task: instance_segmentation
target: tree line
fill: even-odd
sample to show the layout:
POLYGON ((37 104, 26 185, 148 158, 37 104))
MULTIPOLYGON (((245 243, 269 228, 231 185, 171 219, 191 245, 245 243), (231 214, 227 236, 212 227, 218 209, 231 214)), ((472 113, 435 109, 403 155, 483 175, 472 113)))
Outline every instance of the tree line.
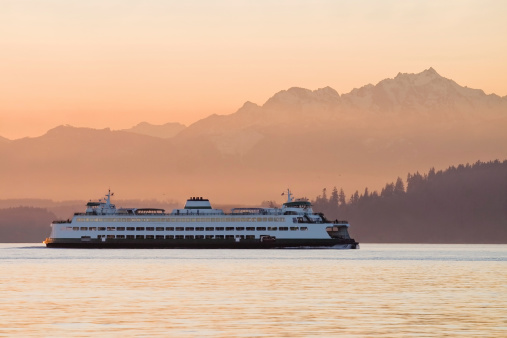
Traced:
POLYGON ((507 243, 507 160, 502 162, 496 160, 488 162, 477 161, 473 164, 462 164, 437 171, 432 167, 427 173, 409 173, 405 182, 399 177, 393 182, 387 184, 380 190, 371 192, 367 187, 362 194, 357 191, 347 197, 343 189, 335 187, 328 198, 327 188, 313 202, 315 211, 322 212, 330 219, 347 219, 351 224, 351 232, 359 241, 368 242, 446 243, 507 243))

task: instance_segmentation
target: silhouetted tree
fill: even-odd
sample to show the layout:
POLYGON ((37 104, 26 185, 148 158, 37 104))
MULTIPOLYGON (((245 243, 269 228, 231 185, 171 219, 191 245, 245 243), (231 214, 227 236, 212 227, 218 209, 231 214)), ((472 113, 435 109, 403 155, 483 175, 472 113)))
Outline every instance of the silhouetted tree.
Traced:
POLYGON ((433 166, 429 171, 428 174, 428 180, 433 180, 435 177, 436 176, 435 169, 433 166))
POLYGON ((346 196, 343 189, 341 187, 340 190, 338 197, 339 205, 342 206, 346 206, 346 196))
POLYGON ((338 201, 339 197, 338 195, 338 191, 336 187, 336 185, 333 189, 331 196, 329 199, 329 207, 333 208, 337 208, 339 205, 338 201))
POLYGON ((368 199, 369 197, 369 192, 367 186, 364 191, 363 197, 364 199, 368 199))
POLYGON ((395 188, 394 183, 388 183, 382 190, 380 195, 382 196, 380 197, 389 197, 394 195, 394 192, 395 188))
POLYGON ((416 174, 410 174, 410 172, 407 176, 407 193, 411 193, 421 189, 422 185, 423 187, 424 180, 423 176, 418 172, 414 173, 416 174))
POLYGON ((399 177, 398 177, 396 182, 394 186, 394 194, 397 195, 403 195, 405 192, 405 187, 403 182, 401 178, 399 177))
POLYGON ((350 204, 354 204, 358 203, 359 199, 359 191, 358 193, 357 189, 355 193, 351 195, 350 200, 350 204))

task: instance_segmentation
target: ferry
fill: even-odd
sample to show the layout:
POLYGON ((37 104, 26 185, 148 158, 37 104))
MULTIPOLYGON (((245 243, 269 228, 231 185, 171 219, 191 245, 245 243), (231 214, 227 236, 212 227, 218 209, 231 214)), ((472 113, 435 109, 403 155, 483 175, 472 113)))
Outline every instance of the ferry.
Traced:
POLYGON ((51 234, 43 243, 49 248, 132 248, 235 249, 288 248, 318 248, 359 249, 359 244, 348 235, 348 221, 328 221, 322 213, 313 213, 311 202, 306 199, 295 199, 288 188, 286 202, 279 208, 233 208, 229 214, 220 209, 212 208, 210 200, 200 197, 190 197, 183 208, 166 213, 164 209, 152 208, 117 208, 112 202, 110 189, 104 200, 86 203, 86 213, 75 213, 72 219, 52 221, 51 234))

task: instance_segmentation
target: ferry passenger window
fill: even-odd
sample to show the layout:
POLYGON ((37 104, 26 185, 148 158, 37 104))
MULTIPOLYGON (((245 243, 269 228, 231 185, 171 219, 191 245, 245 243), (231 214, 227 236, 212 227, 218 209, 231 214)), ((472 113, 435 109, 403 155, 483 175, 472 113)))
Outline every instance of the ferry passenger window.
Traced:
POLYGON ((117 231, 125 231, 125 227, 117 227, 117 231))
POLYGON ((143 231, 146 229, 143 227, 136 227, 136 231, 143 231))
POLYGON ((154 239, 154 235, 146 235, 146 239, 154 239))
POLYGON ((234 227, 226 227, 226 231, 234 231, 234 227))
POLYGON ((107 238, 110 239, 114 239, 115 237, 115 235, 107 235, 107 238))
POLYGON ((282 231, 288 231, 288 227, 279 227, 279 230, 282 231))
POLYGON ((194 231, 194 227, 187 227, 186 226, 185 231, 194 231))
POLYGON ((79 231, 79 227, 73 227, 73 231, 79 231))
POLYGON ((156 227, 156 231, 164 231, 164 227, 156 227))
POLYGON ((136 239, 144 239, 144 235, 136 235, 136 239))
POLYGON ((246 235, 246 239, 255 239, 255 235, 246 235))
POLYGON ((257 227, 256 230, 259 231, 266 231, 266 227, 257 227))
POLYGON ((192 235, 187 235, 186 234, 185 239, 194 239, 194 236, 192 235))
POLYGON ((236 227, 236 231, 243 231, 246 229, 243 227, 236 227))
POLYGON ((174 227, 166 227, 165 230, 168 231, 174 231, 174 227))
POLYGON ((206 231, 214 231, 214 228, 212 227, 206 227, 206 231))
POLYGON ((216 231, 224 231, 224 227, 216 227, 216 231))
POLYGON ((198 231, 204 231, 204 227, 196 227, 195 230, 198 231))
POLYGON ((156 239, 164 239, 164 235, 156 235, 156 239))
POLYGON ((81 227, 80 230, 82 231, 86 231, 89 229, 86 227, 81 227))
POLYGON ((195 239, 204 239, 204 235, 197 235, 196 234, 195 239))
POLYGON ((301 227, 300 230, 302 231, 306 231, 309 229, 306 227, 301 227))
POLYGON ((116 238, 120 239, 124 239, 125 237, 125 235, 117 235, 116 238))
POLYGON ((212 235, 206 235, 205 238, 208 239, 212 239, 215 237, 212 235))
POLYGON ((176 231, 184 231, 184 228, 182 227, 176 227, 176 231))
POLYGON ((297 231, 298 229, 298 227, 290 227, 290 230, 293 231, 297 231))
POLYGON ((165 238, 168 239, 174 239, 174 235, 166 235, 165 238))
POLYGON ((147 226, 146 231, 154 231, 154 227, 148 227, 147 226))
POLYGON ((89 230, 91 231, 95 231, 98 229, 95 227, 90 227, 89 230))
POLYGON ((114 231, 117 229, 114 227, 107 227, 107 231, 114 231))
POLYGON ((218 235, 214 237, 217 239, 224 239, 224 235, 218 235))
POLYGON ((129 239, 133 239, 136 237, 133 235, 126 235, 126 238, 129 239))
POLYGON ((249 231, 255 231, 255 227, 246 227, 246 230, 249 231))
POLYGON ((100 231, 104 231, 107 229, 104 227, 99 227, 98 230, 100 231))
POLYGON ((226 234, 225 239, 234 239, 234 235, 227 235, 226 234))
POLYGON ((271 231, 277 231, 277 227, 268 227, 268 230, 271 231))
POLYGON ((136 229, 133 227, 127 227, 127 231, 133 231, 136 229))

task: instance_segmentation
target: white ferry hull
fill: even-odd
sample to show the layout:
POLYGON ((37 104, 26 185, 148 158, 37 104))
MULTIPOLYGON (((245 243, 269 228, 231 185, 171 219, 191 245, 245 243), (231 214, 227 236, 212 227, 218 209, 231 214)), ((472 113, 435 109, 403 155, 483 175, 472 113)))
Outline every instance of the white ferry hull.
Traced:
POLYGON ((234 239, 174 239, 167 240, 147 239, 135 239, 131 240, 121 239, 93 239, 85 241, 73 238, 61 238, 57 239, 49 238, 44 241, 47 247, 56 248, 106 248, 125 249, 129 248, 146 249, 246 249, 264 249, 287 248, 305 248, 309 249, 316 248, 349 249, 359 249, 359 244, 352 239, 335 239, 331 238, 327 239, 277 239, 273 241, 261 241, 257 239, 248 240, 244 239, 237 241, 234 239))

